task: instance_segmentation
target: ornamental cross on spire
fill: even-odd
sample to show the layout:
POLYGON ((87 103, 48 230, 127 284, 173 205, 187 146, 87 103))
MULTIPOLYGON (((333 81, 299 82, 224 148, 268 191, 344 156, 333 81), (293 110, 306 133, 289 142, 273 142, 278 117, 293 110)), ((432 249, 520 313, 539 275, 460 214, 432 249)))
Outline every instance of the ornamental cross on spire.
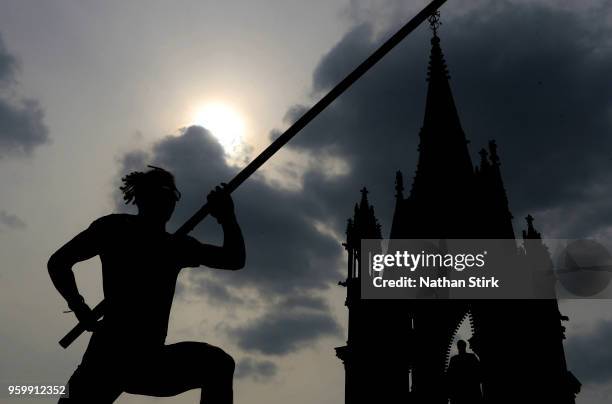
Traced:
POLYGON ((441 11, 437 10, 428 17, 428 21, 433 32, 434 37, 437 37, 437 33, 438 29, 442 23, 440 19, 440 12, 441 11))
POLYGON ((367 195, 369 192, 366 187, 363 187, 360 192, 361 192, 362 196, 363 201, 364 200, 367 200, 367 195))

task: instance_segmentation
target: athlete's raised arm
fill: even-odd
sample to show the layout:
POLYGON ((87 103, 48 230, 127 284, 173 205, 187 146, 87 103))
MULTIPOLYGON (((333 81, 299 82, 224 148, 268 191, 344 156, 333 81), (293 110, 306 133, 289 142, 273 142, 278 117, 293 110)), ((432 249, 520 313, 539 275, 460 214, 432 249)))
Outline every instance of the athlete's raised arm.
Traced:
POLYGON ((208 202, 210 206, 212 216, 215 217, 222 227, 224 235, 223 246, 216 246, 197 242, 197 245, 193 246, 192 255, 195 253, 195 259, 199 265, 203 265, 214 268, 229 270, 238 270, 244 267, 246 259, 245 245, 241 229, 238 223, 234 210, 234 205, 230 194, 221 186, 217 186, 208 196, 208 202))

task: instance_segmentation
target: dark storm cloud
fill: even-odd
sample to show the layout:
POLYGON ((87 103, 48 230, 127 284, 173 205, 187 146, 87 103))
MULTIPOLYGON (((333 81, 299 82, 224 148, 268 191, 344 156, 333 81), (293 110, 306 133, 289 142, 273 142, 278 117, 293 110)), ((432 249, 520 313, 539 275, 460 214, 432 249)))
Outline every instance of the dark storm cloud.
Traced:
MULTIPOLYGON (((492 6, 480 7, 454 19, 445 19, 443 10, 442 44, 450 70, 452 87, 474 160, 478 161, 476 152, 494 137, 499 144, 503 171, 512 209, 521 222, 525 213, 563 207, 573 216, 590 213, 595 207, 590 203, 583 207, 584 201, 612 204, 612 197, 607 189, 612 168, 612 95, 609 90, 612 55, 609 45, 610 29, 604 26, 604 16, 610 14, 610 7, 589 18, 583 13, 572 13, 539 5, 511 4, 504 2, 492 6)), ((351 163, 351 178, 333 189, 313 182, 311 191, 334 197, 354 193, 363 183, 372 188, 371 198, 375 200, 386 232, 391 214, 394 171, 402 168, 407 188, 416 165, 418 131, 423 119, 430 31, 424 26, 418 30, 317 119, 290 146, 317 153, 323 150, 337 153, 351 163)), ((314 74, 313 89, 320 94, 345 75, 381 41, 367 26, 359 25, 347 34, 322 60, 314 74)), ((589 220, 587 229, 578 220, 565 236, 584 235, 612 222, 605 211, 598 210, 595 220, 589 220)), ((290 121, 299 115, 300 107, 289 110, 290 121)))
POLYGON ((243 359, 237 364, 235 376, 238 378, 251 378, 256 381, 265 381, 273 377, 277 373, 278 369, 274 362, 267 360, 259 360, 248 357, 243 359))
MULTIPOLYGON (((236 330, 239 343, 243 348, 279 354, 307 344, 321 335, 337 332, 339 328, 326 306, 308 294, 335 285, 342 277, 339 262, 342 252, 340 241, 322 234, 315 228, 312 219, 324 217, 325 209, 321 208, 322 201, 301 193, 277 189, 255 176, 234 193, 237 214, 247 243, 247 267, 241 271, 190 271, 179 291, 201 294, 216 304, 239 305, 245 302, 240 293, 243 288, 256 291, 264 305, 269 302, 273 308, 264 315, 261 321, 236 330), (277 312, 274 303, 282 300, 292 313, 291 319, 277 312), (291 326, 294 331, 280 332, 283 326, 291 326), (255 337, 250 343, 244 342, 251 334, 255 337), (279 345, 276 349, 269 347, 271 343, 279 345)), ((202 204, 208 191, 221 181, 226 181, 235 175, 236 169, 226 164, 222 147, 204 128, 193 126, 182 130, 178 136, 169 136, 155 144, 150 153, 139 151, 128 153, 121 159, 121 176, 133 170, 142 170, 149 164, 166 168, 175 174, 177 185, 183 195, 169 229, 176 228, 202 204)), ((219 225, 211 217, 191 233, 203 241, 222 243, 219 225)), ((116 197, 118 208, 125 209, 118 192, 116 197)))
POLYGON ((604 321, 598 325, 596 329, 591 333, 583 335, 574 336, 569 339, 566 344, 566 351, 569 363, 573 364, 571 370, 583 384, 603 384, 612 381, 612 352, 610 349, 610 343, 612 340, 612 321, 604 321))
POLYGON ((0 210, 0 231, 3 231, 5 229, 18 229, 25 228, 26 226, 25 222, 17 216, 9 213, 4 210, 0 210))
POLYGON ((38 101, 30 99, 21 99, 15 95, 16 76, 18 69, 15 57, 7 51, 1 36, 0 37, 0 158, 10 155, 29 155, 35 147, 48 142, 48 130, 44 123, 44 114, 38 101))
POLYGON ((338 325, 326 312, 318 311, 309 311, 289 310, 279 304, 274 310, 270 311, 263 316, 246 325, 228 329, 229 336, 236 340, 239 346, 246 350, 251 350, 270 355, 284 355, 311 344, 322 336, 330 335, 335 336, 340 335, 340 329, 338 325))

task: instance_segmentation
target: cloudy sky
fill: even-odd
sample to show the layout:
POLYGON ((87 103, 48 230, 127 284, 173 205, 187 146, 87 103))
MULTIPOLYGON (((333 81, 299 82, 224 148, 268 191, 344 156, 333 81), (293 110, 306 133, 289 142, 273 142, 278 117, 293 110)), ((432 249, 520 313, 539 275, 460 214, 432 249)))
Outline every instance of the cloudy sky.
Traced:
MULTIPOLYGON (((98 217, 114 211, 131 211, 121 204, 116 188, 121 174, 153 164, 173 171, 184 196, 168 229, 173 230, 200 204, 210 187, 229 178, 379 44, 426 3, 420 0, 264 1, 58 1, 48 2, 0 0, 0 255, 0 323, 0 381, 33 384, 64 383, 80 359, 87 337, 64 352, 56 341, 75 322, 48 279, 45 266, 50 253, 98 217)), ((343 369, 332 348, 343 344, 347 334, 343 290, 336 283, 344 278, 343 230, 362 186, 367 186, 386 235, 393 208, 393 174, 400 168, 409 179, 415 167, 417 136, 423 114, 430 32, 424 25, 318 118, 289 147, 235 193, 237 212, 244 229, 249 256, 246 270, 224 274, 203 268, 184 271, 179 278, 167 341, 203 340, 223 347, 237 359, 236 402, 338 403, 343 401, 343 369)), ((523 217, 530 212, 546 237, 612 237, 612 194, 608 179, 612 168, 612 98, 609 75, 612 70, 612 5, 603 0, 581 5, 571 1, 519 0, 498 2, 450 0, 443 8, 442 44, 450 70, 453 90, 473 156, 491 138, 497 139, 516 229, 524 228, 523 217)), ((563 312, 571 317, 566 344, 569 366, 584 384, 578 403, 605 403, 612 397, 612 303, 594 300, 562 303, 563 312)), ((92 305, 102 298, 99 263, 94 260, 76 266, 77 278, 83 294, 92 305)), ((118 403, 195 402, 198 392, 191 392, 161 400, 124 394, 118 403)), ((211 220, 193 233, 202 240, 220 241, 219 230, 211 220)))

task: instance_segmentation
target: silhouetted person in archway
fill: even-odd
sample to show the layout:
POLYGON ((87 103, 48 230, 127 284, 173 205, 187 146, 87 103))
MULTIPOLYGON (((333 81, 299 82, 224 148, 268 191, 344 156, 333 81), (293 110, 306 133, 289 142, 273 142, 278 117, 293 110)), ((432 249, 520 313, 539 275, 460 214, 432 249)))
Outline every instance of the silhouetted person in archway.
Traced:
POLYGON ((475 354, 466 352, 467 344, 464 340, 458 340, 457 345, 459 353, 451 358, 447 372, 450 404, 470 404, 479 403, 483 400, 480 386, 481 381, 480 364, 478 359, 475 354))
POLYGON ((180 197, 172 175, 163 169, 153 167, 150 171, 132 173, 123 178, 122 190, 126 203, 135 203, 138 208, 138 215, 113 214, 97 219, 87 228, 53 254, 48 263, 49 272, 55 286, 76 316, 93 334, 81 363, 68 382, 68 397, 60 399, 60 403, 111 403, 123 392, 154 396, 172 396, 194 388, 202 388, 202 403, 215 404, 231 404, 233 399, 232 384, 234 365, 232 357, 219 348, 206 343, 186 342, 164 345, 177 276, 181 268, 203 266, 237 271, 245 265, 245 247, 240 228, 235 217, 233 203, 227 191, 218 186, 208 196, 212 216, 221 224, 224 234, 223 247, 204 244, 189 236, 177 237, 166 232, 165 225, 170 218, 180 197), (98 323, 78 290, 72 270, 72 265, 97 255, 101 258, 105 301, 105 316, 98 323))

